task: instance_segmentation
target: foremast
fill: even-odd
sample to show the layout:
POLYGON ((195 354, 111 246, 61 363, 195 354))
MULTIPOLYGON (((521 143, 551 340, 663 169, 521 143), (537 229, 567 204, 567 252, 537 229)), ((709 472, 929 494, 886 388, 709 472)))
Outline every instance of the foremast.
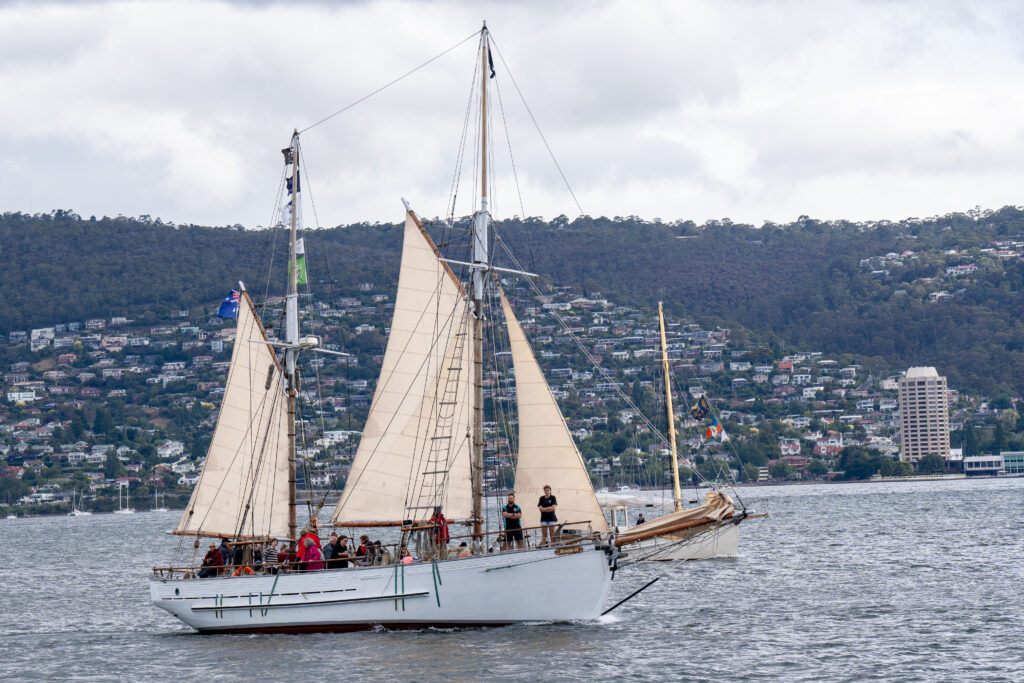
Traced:
POLYGON ((680 483, 679 478, 674 414, 672 402, 670 367, 667 354, 666 336, 662 302, 658 302, 660 336, 665 392, 666 407, 671 463, 674 491, 674 507, 677 512, 683 509, 680 483))
POLYGON ((490 269, 488 224, 487 104, 488 44, 488 32, 485 22, 481 30, 480 67, 481 192, 479 209, 474 216, 472 268, 472 285, 470 293, 470 300, 473 317, 473 387, 474 397, 472 418, 471 481, 473 500, 472 512, 473 520, 473 535, 478 538, 482 533, 483 511, 483 455, 484 445, 483 430, 484 412, 483 389, 483 335, 487 273, 490 269))
POLYGON ((288 467, 289 503, 288 516, 289 538, 294 541, 298 539, 297 528, 296 474, 296 409, 298 389, 297 360, 299 345, 297 240, 300 181, 299 170, 299 136, 296 130, 292 137, 290 146, 282 150, 286 166, 290 166, 289 186, 290 192, 290 222, 288 283, 286 299, 286 329, 284 359, 287 399, 288 467))

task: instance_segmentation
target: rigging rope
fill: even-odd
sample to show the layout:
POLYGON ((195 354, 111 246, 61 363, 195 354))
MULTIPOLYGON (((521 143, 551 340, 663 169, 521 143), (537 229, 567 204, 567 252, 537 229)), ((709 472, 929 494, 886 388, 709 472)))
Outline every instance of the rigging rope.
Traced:
POLYGON ((298 131, 300 135, 314 128, 339 115, 376 95, 401 81, 439 59, 481 33, 479 29, 458 42, 425 62, 375 90, 327 116, 298 131))

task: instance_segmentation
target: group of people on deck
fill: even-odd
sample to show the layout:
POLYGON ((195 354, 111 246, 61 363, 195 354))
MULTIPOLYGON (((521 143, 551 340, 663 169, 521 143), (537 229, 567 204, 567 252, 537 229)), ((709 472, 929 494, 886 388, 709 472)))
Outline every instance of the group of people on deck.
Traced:
MULTIPOLYGON (((278 544, 272 540, 263 545, 243 542, 231 544, 225 537, 219 545, 211 541, 198 574, 199 579, 230 573, 237 575, 259 573, 277 573, 281 571, 314 571, 362 566, 387 565, 395 561, 406 564, 418 561, 404 545, 399 551, 397 560, 393 559, 390 551, 379 540, 371 542, 367 534, 360 535, 358 546, 353 550, 348 536, 332 532, 327 544, 322 545, 315 518, 304 530, 298 541, 278 544)), ((504 526, 501 539, 501 549, 525 548, 522 524, 522 510, 515 501, 515 493, 508 493, 507 503, 501 510, 504 526)), ((537 506, 540 513, 541 548, 555 542, 554 530, 558 522, 556 514, 557 502, 550 486, 545 486, 537 506)), ((450 538, 449 527, 440 507, 436 507, 427 524, 427 533, 441 560, 448 557, 447 548, 450 538)), ((464 541, 458 548, 458 557, 469 557, 473 553, 464 541)))
POLYGON ((391 553, 378 540, 373 542, 365 534, 360 537, 358 547, 352 549, 348 535, 332 533, 326 545, 322 545, 318 532, 316 520, 312 520, 297 542, 279 544, 272 540, 261 546, 253 543, 230 543, 228 539, 222 539, 220 545, 211 542, 198 574, 199 579, 230 573, 237 575, 259 573, 277 573, 281 571, 317 571, 325 569, 346 568, 351 565, 365 566, 391 563, 391 553))

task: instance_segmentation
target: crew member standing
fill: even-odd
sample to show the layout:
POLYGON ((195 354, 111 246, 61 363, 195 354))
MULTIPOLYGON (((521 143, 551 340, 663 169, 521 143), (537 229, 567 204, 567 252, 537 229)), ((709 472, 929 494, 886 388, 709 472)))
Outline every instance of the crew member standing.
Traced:
POLYGON ((515 498, 514 493, 508 493, 507 504, 501 512, 505 522, 504 546, 509 547, 514 540, 518 549, 524 549, 523 534, 521 526, 522 510, 515 502, 515 498))
POLYGON ((540 497, 538 504, 538 508, 541 514, 540 521, 542 536, 542 547, 546 546, 550 542, 554 542, 554 535, 552 527, 557 524, 557 518, 556 514, 557 504, 557 499, 553 494, 550 486, 543 486, 544 495, 540 497))

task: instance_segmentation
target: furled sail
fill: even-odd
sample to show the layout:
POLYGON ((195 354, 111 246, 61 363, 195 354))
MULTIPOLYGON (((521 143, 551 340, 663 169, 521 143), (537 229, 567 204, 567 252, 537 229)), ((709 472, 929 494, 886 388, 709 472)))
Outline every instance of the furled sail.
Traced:
POLYGON ((393 318, 379 378, 361 440, 346 485, 331 522, 335 524, 382 523, 430 517, 432 506, 440 505, 448 519, 469 518, 473 512, 470 473, 470 424, 472 417, 472 361, 471 314, 460 285, 411 210, 406 217, 402 257, 393 318))
POLYGON ((595 531, 608 532, 608 526, 594 491, 583 460, 525 336, 503 291, 499 288, 501 302, 507 324, 516 383, 519 429, 518 455, 515 476, 515 490, 523 508, 523 521, 525 526, 539 525, 540 513, 533 501, 543 495, 543 486, 550 485, 557 500, 557 518, 563 522, 589 521, 595 531))
POLYGON ((285 537, 288 533, 288 509, 289 497, 288 460, 289 456, 286 399, 282 383, 283 376, 272 346, 262 343, 267 337, 247 292, 243 292, 237 315, 237 326, 232 357, 218 420, 201 475, 175 533, 233 537, 285 537))

